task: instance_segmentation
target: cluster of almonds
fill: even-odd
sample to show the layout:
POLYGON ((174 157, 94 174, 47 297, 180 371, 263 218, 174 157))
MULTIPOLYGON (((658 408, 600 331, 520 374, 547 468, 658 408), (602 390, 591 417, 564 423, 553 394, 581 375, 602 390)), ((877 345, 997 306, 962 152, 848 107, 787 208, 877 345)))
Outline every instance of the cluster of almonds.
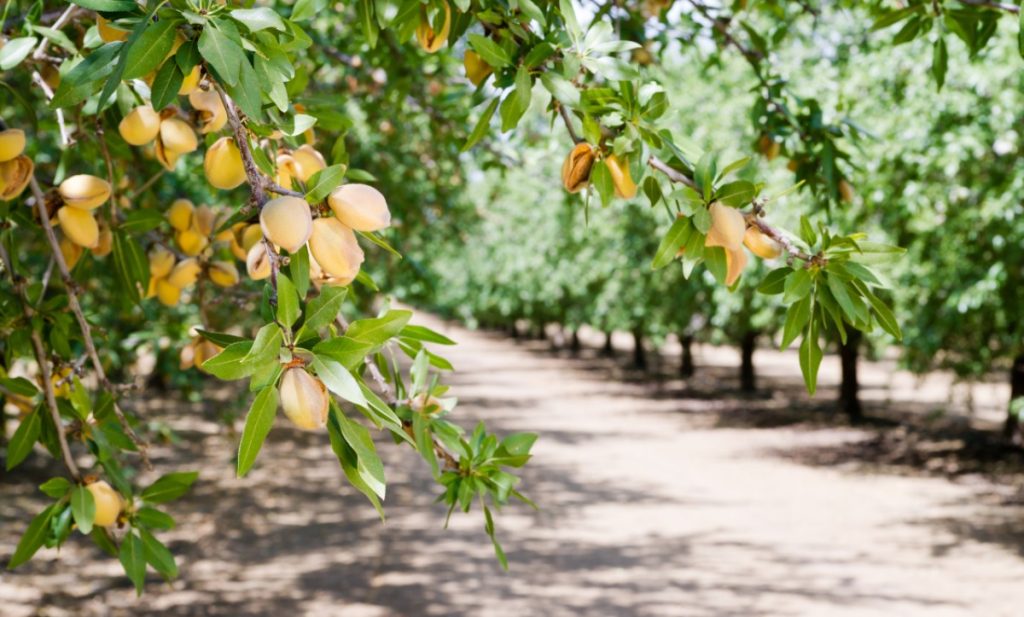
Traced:
POLYGON ((67 178, 58 186, 58 192, 64 204, 57 211, 56 222, 62 231, 61 250, 69 267, 73 267, 81 256, 83 249, 90 249, 96 257, 106 256, 112 250, 112 234, 108 225, 98 222, 94 215, 94 210, 110 199, 111 185, 104 179, 86 174, 79 174, 67 178))
MULTIPOLYGON (((581 142, 572 149, 562 165, 562 180, 564 188, 571 193, 576 193, 589 186, 591 173, 598 156, 598 150, 589 143, 581 142)), ((603 157, 611 176, 616 195, 621 198, 628 199, 635 197, 638 188, 631 175, 628 159, 624 157, 620 158, 612 153, 603 157)))
MULTIPOLYGON (((168 170, 172 170, 181 156, 196 150, 199 144, 198 139, 191 125, 179 117, 173 109, 165 109, 157 113, 149 103, 136 107, 123 118, 119 125, 119 133, 126 142, 134 146, 148 146, 153 143, 153 152, 158 161, 168 170)), ((198 111, 201 124, 199 131, 204 134, 220 130, 226 122, 227 116, 223 103, 217 93, 211 90, 204 91, 197 88, 188 94, 190 103, 198 111)))
POLYGON ((430 21, 425 7, 421 6, 419 23, 416 29, 416 38, 421 48, 428 53, 434 53, 441 49, 446 43, 449 35, 451 24, 451 10, 447 1, 443 1, 444 19, 442 26, 439 30, 435 30, 432 23, 430 21))
POLYGON ((20 195, 29 183, 34 170, 34 163, 29 157, 23 154, 26 143, 25 133, 19 129, 7 129, 0 132, 0 201, 12 200, 20 195))
POLYGON ((167 220, 175 231, 175 242, 185 257, 179 261, 170 250, 158 245, 151 250, 149 255, 150 271, 150 281, 147 297, 155 297, 166 306, 177 306, 183 291, 192 287, 204 272, 211 282, 221 287, 230 287, 238 284, 240 277, 238 270, 233 262, 226 260, 201 261, 197 256, 216 243, 225 243, 230 246, 233 254, 238 256, 240 251, 235 234, 229 229, 218 234, 214 233, 219 224, 229 213, 225 212, 219 214, 207 205, 195 206, 188 199, 178 199, 173 202, 167 213, 167 220))
POLYGON ((738 210, 715 201, 708 209, 713 222, 705 240, 705 247, 714 247, 719 246, 725 248, 727 269, 726 284, 730 286, 738 280, 748 261, 747 255, 743 250, 743 245, 761 259, 773 259, 781 255, 781 246, 773 239, 765 235, 755 226, 748 227, 743 214, 738 210))

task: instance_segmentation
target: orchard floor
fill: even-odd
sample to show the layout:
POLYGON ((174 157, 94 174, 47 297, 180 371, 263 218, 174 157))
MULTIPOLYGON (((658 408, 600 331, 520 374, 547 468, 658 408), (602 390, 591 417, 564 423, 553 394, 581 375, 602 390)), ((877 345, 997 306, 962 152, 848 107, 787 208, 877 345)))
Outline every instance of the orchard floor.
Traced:
MULTIPOLYGON (((192 493, 171 507, 180 527, 163 535, 177 555, 183 576, 169 585, 152 576, 139 600, 113 561, 77 537, 60 551, 46 550, 17 571, 0 573, 0 616, 188 616, 629 616, 1020 616, 1024 610, 1024 513, 1019 455, 996 461, 984 431, 996 417, 928 419, 934 401, 914 405, 915 391, 883 394, 895 375, 883 366, 865 367, 867 412, 886 419, 853 429, 825 411, 834 389, 826 387, 815 403, 801 393, 796 357, 761 356, 764 391, 746 398, 735 391, 733 367, 715 364, 713 349, 697 355, 701 372, 687 383, 668 378, 642 379, 588 350, 580 360, 549 351, 547 342, 516 342, 495 334, 471 332, 422 315, 419 321, 446 331, 461 343, 449 354, 458 371, 452 380, 464 426, 484 418, 496 432, 535 431, 541 434, 521 488, 542 507, 509 506, 497 519, 512 571, 499 570, 478 514, 456 516, 447 531, 429 474, 410 451, 381 442, 389 479, 386 525, 345 482, 324 435, 300 433, 279 422, 248 478, 233 478, 231 460, 236 440, 215 421, 237 392, 217 388, 206 407, 165 400, 152 404, 146 413, 167 423, 183 438, 180 446, 153 448, 158 470, 204 470, 192 493)), ((6 561, 28 517, 43 503, 34 487, 50 473, 37 455, 0 483, 0 556, 6 561)), ((934 397, 934 388, 918 388, 917 398, 934 397)))

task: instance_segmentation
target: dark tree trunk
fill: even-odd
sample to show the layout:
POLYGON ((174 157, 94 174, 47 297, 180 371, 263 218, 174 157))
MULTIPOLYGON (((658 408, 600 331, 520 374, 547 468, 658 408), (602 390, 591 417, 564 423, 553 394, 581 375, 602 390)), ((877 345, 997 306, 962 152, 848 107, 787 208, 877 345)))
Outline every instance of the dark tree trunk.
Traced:
POLYGON ((841 409, 848 417, 851 423, 860 423, 863 419, 863 412, 859 397, 859 386, 857 370, 858 364, 859 347, 862 337, 861 331, 851 329, 848 334, 846 344, 840 344, 841 376, 840 396, 839 401, 841 409))
POLYGON ((612 332, 606 332, 604 344, 602 348, 602 355, 608 357, 612 357, 614 354, 614 348, 612 342, 612 332))
POLYGON ((756 348, 757 332, 748 332, 742 337, 741 343, 740 389, 744 392, 754 392, 756 389, 756 378, 753 357, 756 348))
POLYGON ((570 346, 570 350, 573 355, 578 355, 582 349, 582 345, 578 333, 578 329, 574 329, 571 333, 570 346))
POLYGON ((693 337, 688 335, 680 335, 680 342, 682 347, 680 369, 680 376, 684 378, 688 378, 693 376, 695 369, 692 352, 693 337))
POLYGON ((508 326, 508 331, 511 338, 515 339, 519 339, 519 332, 515 321, 513 320, 508 326))
POLYGON ((640 370, 646 370, 648 365, 645 348, 644 349, 642 330, 636 328, 633 332, 634 345, 633 364, 635 369, 640 370))
MULTIPOLYGON (((1014 400, 1024 396, 1024 354, 1015 357, 1011 370, 1010 377, 1011 392, 1010 395, 1010 405, 1014 400)), ((1014 413, 1011 407, 1008 412, 1004 426, 1004 435, 1007 440, 1013 443, 1020 443, 1021 439, 1020 424, 1018 415, 1014 413)))

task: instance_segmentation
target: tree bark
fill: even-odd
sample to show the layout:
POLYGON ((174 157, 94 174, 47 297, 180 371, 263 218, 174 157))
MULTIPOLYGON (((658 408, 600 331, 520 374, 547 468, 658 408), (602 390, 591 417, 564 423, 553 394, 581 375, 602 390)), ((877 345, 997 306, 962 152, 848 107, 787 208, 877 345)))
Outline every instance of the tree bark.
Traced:
POLYGON ((756 389, 756 379, 755 370, 753 362, 753 356, 756 348, 757 332, 747 332, 741 339, 740 389, 744 392, 754 392, 756 389))
POLYGON ((859 397, 858 366, 859 346, 863 335, 860 331, 851 329, 848 333, 847 342, 839 347, 841 366, 840 407, 852 423, 860 423, 863 419, 863 412, 859 397))
POLYGON ((635 369, 642 370, 646 370, 648 365, 645 348, 644 349, 642 330, 638 329, 634 329, 632 333, 633 335, 634 343, 633 364, 635 369))
POLYGON ((693 337, 688 335, 680 335, 679 339, 682 347, 680 367, 680 376, 684 378, 688 378, 693 376, 695 369, 692 351, 693 337))
POLYGON ((605 339, 604 344, 602 348, 602 355, 608 357, 612 357, 614 354, 614 348, 612 342, 612 332, 605 332, 605 339))
MULTIPOLYGON (((1009 403, 1011 405, 1016 398, 1024 397, 1024 353, 1016 357, 1011 368, 1010 377, 1011 390, 1009 403)), ((1004 437, 1009 441, 1016 444, 1021 443, 1020 421, 1018 416, 1012 412, 1012 408, 1008 407, 1008 411, 1004 427, 1004 437)))

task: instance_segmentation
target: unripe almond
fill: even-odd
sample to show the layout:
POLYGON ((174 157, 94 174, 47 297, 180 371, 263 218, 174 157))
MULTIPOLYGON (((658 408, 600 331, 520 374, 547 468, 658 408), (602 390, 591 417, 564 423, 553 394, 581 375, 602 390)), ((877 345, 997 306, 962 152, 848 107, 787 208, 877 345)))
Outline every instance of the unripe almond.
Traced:
POLYGON ((853 186, 845 179, 841 179, 838 186, 838 190, 841 200, 845 203, 852 203, 856 194, 853 186))
POLYGON ((199 338, 193 343, 194 355, 193 360, 196 367, 200 370, 206 372, 202 367, 203 363, 221 352, 223 348, 205 339, 199 338))
POLYGON ((342 278, 350 278, 356 276, 364 259, 364 254, 358 243, 352 230, 344 225, 337 218, 329 217, 316 219, 313 223, 313 230, 309 240, 310 252, 319 264, 323 271, 332 276, 342 278))
POLYGON ((58 191, 66 205, 81 209, 88 210, 94 209, 108 200, 111 192, 111 186, 107 181, 95 176, 84 174, 78 174, 65 179, 60 185, 58 191))
POLYGON ((113 239, 111 229, 104 223, 99 223, 99 235, 97 245, 92 248, 92 252, 95 257, 102 258, 109 254, 112 250, 112 243, 113 239))
POLYGON ((197 90, 201 79, 201 68, 198 64, 193 67, 189 74, 185 76, 179 89, 178 95, 190 95, 197 90))
POLYGON ((370 232, 385 229, 390 225, 391 218, 385 197, 374 187, 364 184, 355 183, 341 186, 333 190, 328 197, 328 203, 336 216, 343 224, 357 231, 370 232))
POLYGON ((766 159, 770 161, 777 157, 781 150, 781 144, 769 135, 765 134, 758 139, 758 150, 764 155, 766 159))
POLYGON ((746 253, 741 248, 734 250, 726 249, 726 263, 727 267, 726 282, 726 286, 731 286, 737 281, 746 265, 748 259, 746 253))
POLYGON ((165 248, 158 245, 153 248, 148 254, 150 269, 150 275, 154 278, 158 279, 167 277, 173 269, 175 262, 175 255, 165 248))
POLYGON ((154 146, 153 153, 155 157, 162 166, 169 171, 173 171, 181 155, 173 150, 164 147, 163 141, 160 139, 156 139, 154 146))
POLYGON ((93 498, 95 506, 95 512, 93 520, 94 525, 100 527, 109 527, 115 524, 123 506, 123 501, 119 493, 112 488, 107 482, 101 480, 85 486, 93 498))
POLYGON ((431 23, 425 10, 421 9, 420 22, 416 29, 416 34, 417 40, 422 49, 429 53, 433 53, 439 50, 446 44, 450 29, 451 21, 451 12, 450 7, 446 1, 442 1, 445 15, 440 31, 435 31, 431 23))
POLYGON ((98 33, 102 41, 106 43, 123 41, 127 39, 130 33, 128 31, 112 26, 108 20, 101 16, 97 16, 97 22, 96 22, 98 33))
POLYGON ((606 159, 607 167, 611 175, 616 195, 621 198, 626 199, 632 199, 637 194, 637 187, 631 176, 627 158, 620 159, 614 155, 609 155, 606 159))
POLYGON ((200 234, 193 229, 189 229, 176 234, 176 241, 179 247, 184 254, 191 257, 197 256, 207 247, 209 242, 207 237, 200 234))
POLYGON ((488 64, 473 50, 467 50, 464 57, 464 66, 467 78, 477 87, 493 72, 492 67, 488 64))
POLYGON ((0 162, 4 162, 12 160, 22 154, 24 150, 26 142, 24 131, 20 129, 10 128, 0 132, 0 162))
POLYGON ((298 168, 294 158, 288 154, 280 154, 276 159, 277 173, 275 179, 276 184, 284 188, 292 189, 292 179, 299 177, 298 168))
POLYGON ((67 236, 62 236, 59 243, 59 247, 63 258, 68 267, 69 270, 74 268, 83 253, 83 248, 74 243, 67 236))
POLYGON ((239 273, 235 264, 227 261, 216 261, 211 263, 209 270, 209 276, 212 282, 217 285, 223 287, 230 287, 239 283, 240 278, 239 273))
POLYGON ((180 289, 185 289, 195 284, 201 271, 201 267, 198 261, 194 258, 186 258, 177 263, 168 276, 167 281, 171 284, 180 289))
POLYGON ((252 280, 261 280, 269 277, 271 273, 271 267, 270 258, 267 253, 265 244, 262 242, 258 242, 251 247, 247 254, 246 261, 247 273, 252 280))
POLYGON ((168 210, 166 216, 168 221, 173 228, 178 231, 184 231, 190 228, 195 207, 191 201, 180 197, 173 202, 168 210))
POLYGON ((200 112, 200 132, 206 134, 219 131, 225 124, 227 120, 227 114, 222 101, 218 93, 212 89, 205 91, 197 89, 189 93, 189 103, 200 112))
POLYGON ((150 143, 156 138, 161 129, 161 117, 149 104, 136 107, 122 119, 119 125, 119 132, 123 139, 131 145, 140 146, 150 143))
POLYGON ((295 367, 286 370, 282 376, 279 389, 281 405, 287 417, 298 427, 306 430, 323 428, 326 424, 329 405, 329 398, 324 384, 318 379, 312 376, 302 368, 295 367))
POLYGON ((191 126, 185 121, 175 117, 171 117, 163 120, 160 125, 159 132, 161 142, 165 150, 168 150, 178 155, 195 151, 198 147, 198 140, 191 126))
POLYGON ((246 176, 240 151, 230 137, 222 137, 208 148, 204 162, 204 168, 205 174, 210 184, 219 189, 233 189, 245 182, 246 176))
MULTIPOLYGON (((291 155, 295 163, 295 167, 297 175, 302 182, 308 182, 313 175, 326 167, 326 162, 323 156, 316 150, 311 145, 305 144, 292 152, 291 155)), ((284 188, 291 188, 289 185, 284 188)))
POLYGON ((61 228, 65 236, 80 247, 91 248, 97 246, 99 234, 97 222, 90 211, 78 209, 68 206, 62 206, 57 213, 61 228))
POLYGON ((588 185, 592 168, 596 155, 593 147, 589 143, 581 142, 574 147, 564 161, 562 168, 562 180, 564 188, 571 193, 577 193, 588 185))
POLYGON ((29 183, 32 177, 34 169, 34 163, 28 156, 20 155, 8 161, 0 162, 0 200, 5 201, 14 199, 22 193, 29 183))
POLYGON ((156 295, 159 301, 166 306, 173 307, 179 303, 182 289, 172 284, 166 279, 158 279, 155 284, 156 295))
POLYGON ((763 234, 760 230, 755 227, 748 227, 744 235, 744 245, 754 254, 763 259, 773 259, 778 257, 781 253, 781 247, 779 243, 763 234))
POLYGON ((301 198, 289 196, 282 196, 269 201, 262 208, 260 214, 260 223, 264 236, 277 245, 292 253, 301 248, 308 240, 312 231, 312 219, 309 204, 301 198))
POLYGON ((210 236, 215 228, 216 214, 210 206, 204 204, 197 207, 193 213, 191 224, 191 228, 198 233, 204 236, 210 236))
POLYGON ((705 246, 721 246, 731 251, 735 251, 741 248, 746 228, 746 224, 743 215, 737 209, 724 205, 719 202, 713 202, 709 208, 712 221, 712 226, 706 237, 705 246))

